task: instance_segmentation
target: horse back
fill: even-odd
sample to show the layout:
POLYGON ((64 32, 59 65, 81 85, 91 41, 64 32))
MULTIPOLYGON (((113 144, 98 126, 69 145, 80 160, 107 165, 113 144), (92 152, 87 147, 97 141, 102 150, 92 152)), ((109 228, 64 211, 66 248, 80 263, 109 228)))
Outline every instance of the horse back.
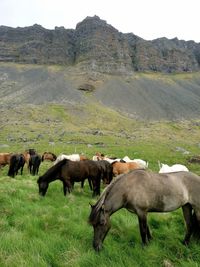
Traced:
POLYGON ((62 171, 62 176, 67 177, 68 177, 75 180, 75 181, 79 181, 83 179, 99 176, 99 169, 97 165, 96 165, 94 161, 90 160, 76 161, 72 161, 68 160, 64 166, 63 164, 62 171))
POLYGON ((138 164, 134 162, 122 163, 124 162, 114 162, 112 163, 113 169, 113 173, 114 175, 118 175, 127 173, 132 170, 137 169, 141 168, 140 167, 139 164, 138 164))

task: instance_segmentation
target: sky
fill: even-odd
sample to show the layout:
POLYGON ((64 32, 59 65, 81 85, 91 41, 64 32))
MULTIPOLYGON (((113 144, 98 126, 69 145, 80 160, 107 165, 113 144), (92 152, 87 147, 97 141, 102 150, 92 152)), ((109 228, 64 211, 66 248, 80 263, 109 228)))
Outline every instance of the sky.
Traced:
POLYGON ((122 33, 132 33, 146 40, 152 40, 157 38, 166 37, 171 39, 176 37, 181 40, 193 40, 200 43, 200 32, 199 28, 200 22, 200 0, 0 0, 0 25, 15 27, 24 27, 38 24, 47 29, 53 29, 57 26, 63 26, 67 29, 75 29, 77 24, 87 17, 97 15, 122 33))

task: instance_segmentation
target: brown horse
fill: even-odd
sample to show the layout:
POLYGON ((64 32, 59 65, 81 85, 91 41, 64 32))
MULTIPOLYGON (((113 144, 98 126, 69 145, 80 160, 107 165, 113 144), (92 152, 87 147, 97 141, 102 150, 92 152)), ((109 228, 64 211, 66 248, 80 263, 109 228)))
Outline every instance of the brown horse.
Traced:
POLYGON ((134 162, 118 162, 116 161, 112 163, 113 171, 113 175, 116 176, 118 175, 127 173, 132 170, 139 169, 140 169, 140 165, 138 163, 134 162))
POLYGON ((0 168, 5 166, 9 164, 10 163, 10 159, 12 155, 12 153, 0 153, 0 168))
POLYGON ((28 171, 29 169, 29 163, 31 155, 30 154, 28 151, 26 151, 22 153, 25 159, 25 162, 27 166, 28 171))
POLYGON ((45 195, 48 188, 49 183, 58 179, 62 181, 63 183, 63 189, 64 195, 71 192, 73 188, 74 183, 77 182, 82 182, 82 183, 87 179, 89 180, 88 181, 92 183, 93 195, 93 196, 98 195, 100 195, 100 183, 102 176, 105 173, 102 173, 102 168, 93 161, 92 160, 76 161, 72 161, 67 159, 63 159, 46 171, 43 175, 39 177, 37 182, 39 187, 39 194, 43 196, 45 195))
POLYGON ((42 161, 46 160, 54 162, 52 161, 54 161, 58 158, 57 157, 54 153, 50 152, 44 152, 42 156, 42 161))
POLYGON ((106 188, 96 203, 92 208, 89 218, 89 223, 93 226, 94 230, 93 246, 96 251, 98 251, 102 248, 102 244, 111 226, 110 221, 110 216, 114 213, 122 208, 126 208, 130 212, 137 214, 142 242, 145 245, 151 238, 149 227, 147 221, 147 216, 148 212, 170 212, 182 207, 184 217, 186 225, 186 233, 183 242, 184 244, 188 245, 192 234, 193 234, 200 239, 200 199, 199 195, 200 189, 200 176, 190 172, 178 172, 161 174, 150 172, 143 170, 134 170, 127 174, 120 176, 109 185, 106 188))

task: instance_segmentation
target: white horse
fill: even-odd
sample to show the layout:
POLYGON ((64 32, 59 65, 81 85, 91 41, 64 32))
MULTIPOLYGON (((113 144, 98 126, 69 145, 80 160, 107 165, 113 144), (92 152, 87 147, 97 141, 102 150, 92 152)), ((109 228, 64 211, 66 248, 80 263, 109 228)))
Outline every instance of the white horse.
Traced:
POLYGON ((159 169, 160 167, 159 173, 166 173, 175 172, 184 171, 189 172, 188 168, 186 166, 179 164, 175 164, 171 166, 170 166, 166 164, 159 163, 159 169))
POLYGON ((87 159, 85 156, 77 154, 66 155, 64 154, 60 154, 54 162, 54 165, 58 163, 60 161, 64 159, 68 159, 72 161, 76 161, 85 160, 87 159))
POLYGON ((136 163, 141 167, 139 168, 146 169, 148 168, 148 162, 145 161, 141 159, 131 159, 127 156, 126 156, 122 159, 126 162, 134 162, 136 163))

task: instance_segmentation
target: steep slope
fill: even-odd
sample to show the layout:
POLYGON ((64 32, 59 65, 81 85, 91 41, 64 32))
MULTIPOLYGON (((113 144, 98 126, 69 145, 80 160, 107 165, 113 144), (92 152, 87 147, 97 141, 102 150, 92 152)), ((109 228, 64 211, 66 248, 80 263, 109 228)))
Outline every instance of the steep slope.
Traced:
POLYGON ((140 73, 124 76, 119 76, 103 74, 92 72, 89 74, 76 67, 49 66, 35 65, 27 65, 8 63, 0 63, 0 89, 1 109, 6 110, 7 107, 12 108, 27 104, 41 105, 42 104, 52 103, 63 104, 73 109, 81 115, 81 110, 76 107, 81 107, 98 104, 120 112, 129 117, 142 120, 169 120, 196 119, 200 118, 200 73, 176 74, 140 73), (94 89, 90 91, 86 90, 89 85, 94 89), (80 90, 80 86, 84 89, 86 83, 85 90, 80 90))

